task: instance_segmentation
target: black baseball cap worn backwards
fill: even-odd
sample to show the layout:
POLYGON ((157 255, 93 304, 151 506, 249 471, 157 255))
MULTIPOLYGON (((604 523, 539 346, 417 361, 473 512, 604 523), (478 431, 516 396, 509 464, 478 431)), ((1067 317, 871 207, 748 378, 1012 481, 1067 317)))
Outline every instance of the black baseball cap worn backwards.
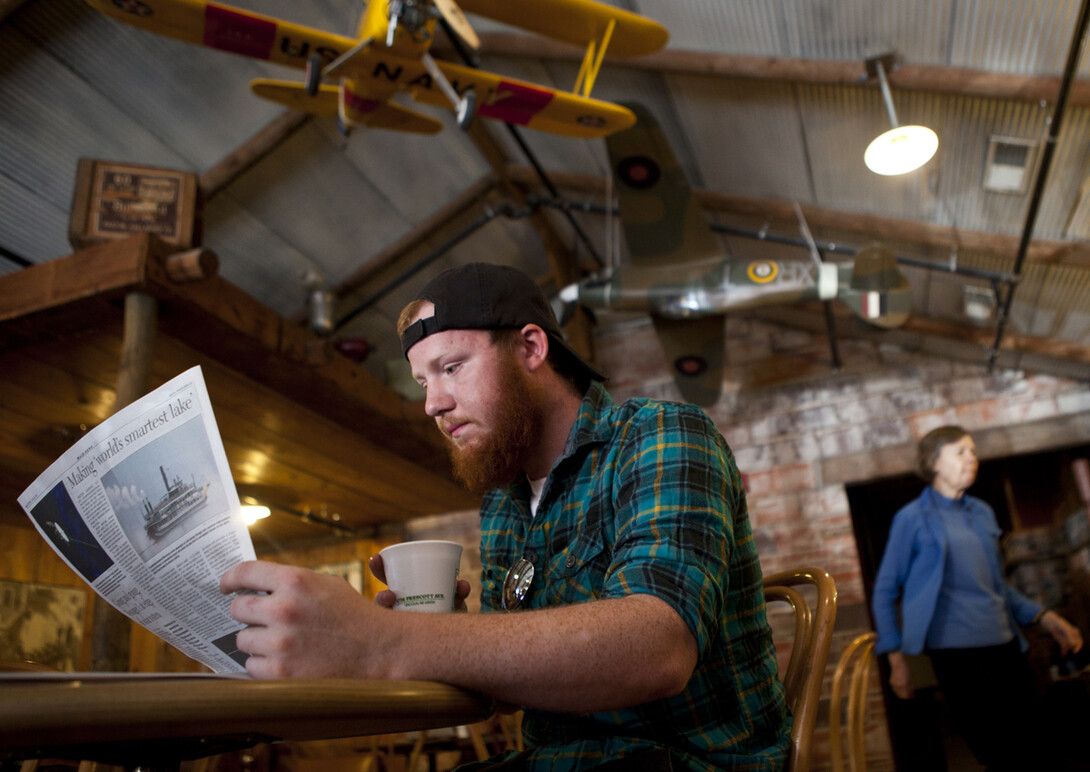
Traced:
POLYGON ((414 299, 431 301, 435 307, 434 316, 419 319, 405 329, 401 337, 402 350, 406 358, 411 347, 425 337, 438 332, 455 329, 519 329, 528 324, 537 324, 547 335, 551 345, 557 346, 593 380, 604 381, 605 377, 578 355, 566 341, 550 305, 541 290, 529 276, 510 266, 477 262, 445 270, 423 286, 414 299))

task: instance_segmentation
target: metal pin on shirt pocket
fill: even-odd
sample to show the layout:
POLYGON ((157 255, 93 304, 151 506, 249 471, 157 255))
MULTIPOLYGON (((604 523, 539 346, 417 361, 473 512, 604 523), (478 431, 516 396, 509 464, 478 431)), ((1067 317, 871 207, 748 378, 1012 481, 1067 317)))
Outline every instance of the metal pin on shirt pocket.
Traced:
POLYGON ((503 609, 509 611, 517 609, 521 604, 527 594, 534 577, 535 570, 533 564, 523 556, 508 571, 504 580, 501 600, 503 609))

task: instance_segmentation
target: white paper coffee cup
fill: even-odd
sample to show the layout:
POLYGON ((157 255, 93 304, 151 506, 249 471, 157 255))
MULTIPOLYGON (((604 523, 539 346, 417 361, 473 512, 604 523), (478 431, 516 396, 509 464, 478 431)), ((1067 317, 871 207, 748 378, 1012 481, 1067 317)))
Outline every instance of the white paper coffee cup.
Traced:
POLYGON ((395 609, 424 612, 450 612, 454 610, 456 585, 463 546, 457 542, 441 540, 421 540, 395 544, 380 550, 388 588, 396 595, 395 609))

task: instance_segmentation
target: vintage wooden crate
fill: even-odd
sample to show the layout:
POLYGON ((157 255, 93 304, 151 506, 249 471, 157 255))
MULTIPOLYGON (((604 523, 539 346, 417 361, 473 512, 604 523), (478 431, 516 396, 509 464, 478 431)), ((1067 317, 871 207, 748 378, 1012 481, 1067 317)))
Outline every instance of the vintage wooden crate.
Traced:
POLYGON ((69 240, 75 250, 145 232, 153 233, 180 250, 200 245, 200 216, 198 178, 196 174, 177 170, 84 158, 79 160, 69 223, 69 240))

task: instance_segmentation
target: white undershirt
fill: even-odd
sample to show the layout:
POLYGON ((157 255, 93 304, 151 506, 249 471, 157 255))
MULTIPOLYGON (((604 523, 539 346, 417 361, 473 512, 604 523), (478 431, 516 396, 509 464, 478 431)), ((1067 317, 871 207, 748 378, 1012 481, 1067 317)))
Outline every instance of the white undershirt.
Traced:
POLYGON ((531 516, 536 518, 536 513, 540 502, 546 477, 533 480, 529 480, 532 493, 530 504, 531 516))

